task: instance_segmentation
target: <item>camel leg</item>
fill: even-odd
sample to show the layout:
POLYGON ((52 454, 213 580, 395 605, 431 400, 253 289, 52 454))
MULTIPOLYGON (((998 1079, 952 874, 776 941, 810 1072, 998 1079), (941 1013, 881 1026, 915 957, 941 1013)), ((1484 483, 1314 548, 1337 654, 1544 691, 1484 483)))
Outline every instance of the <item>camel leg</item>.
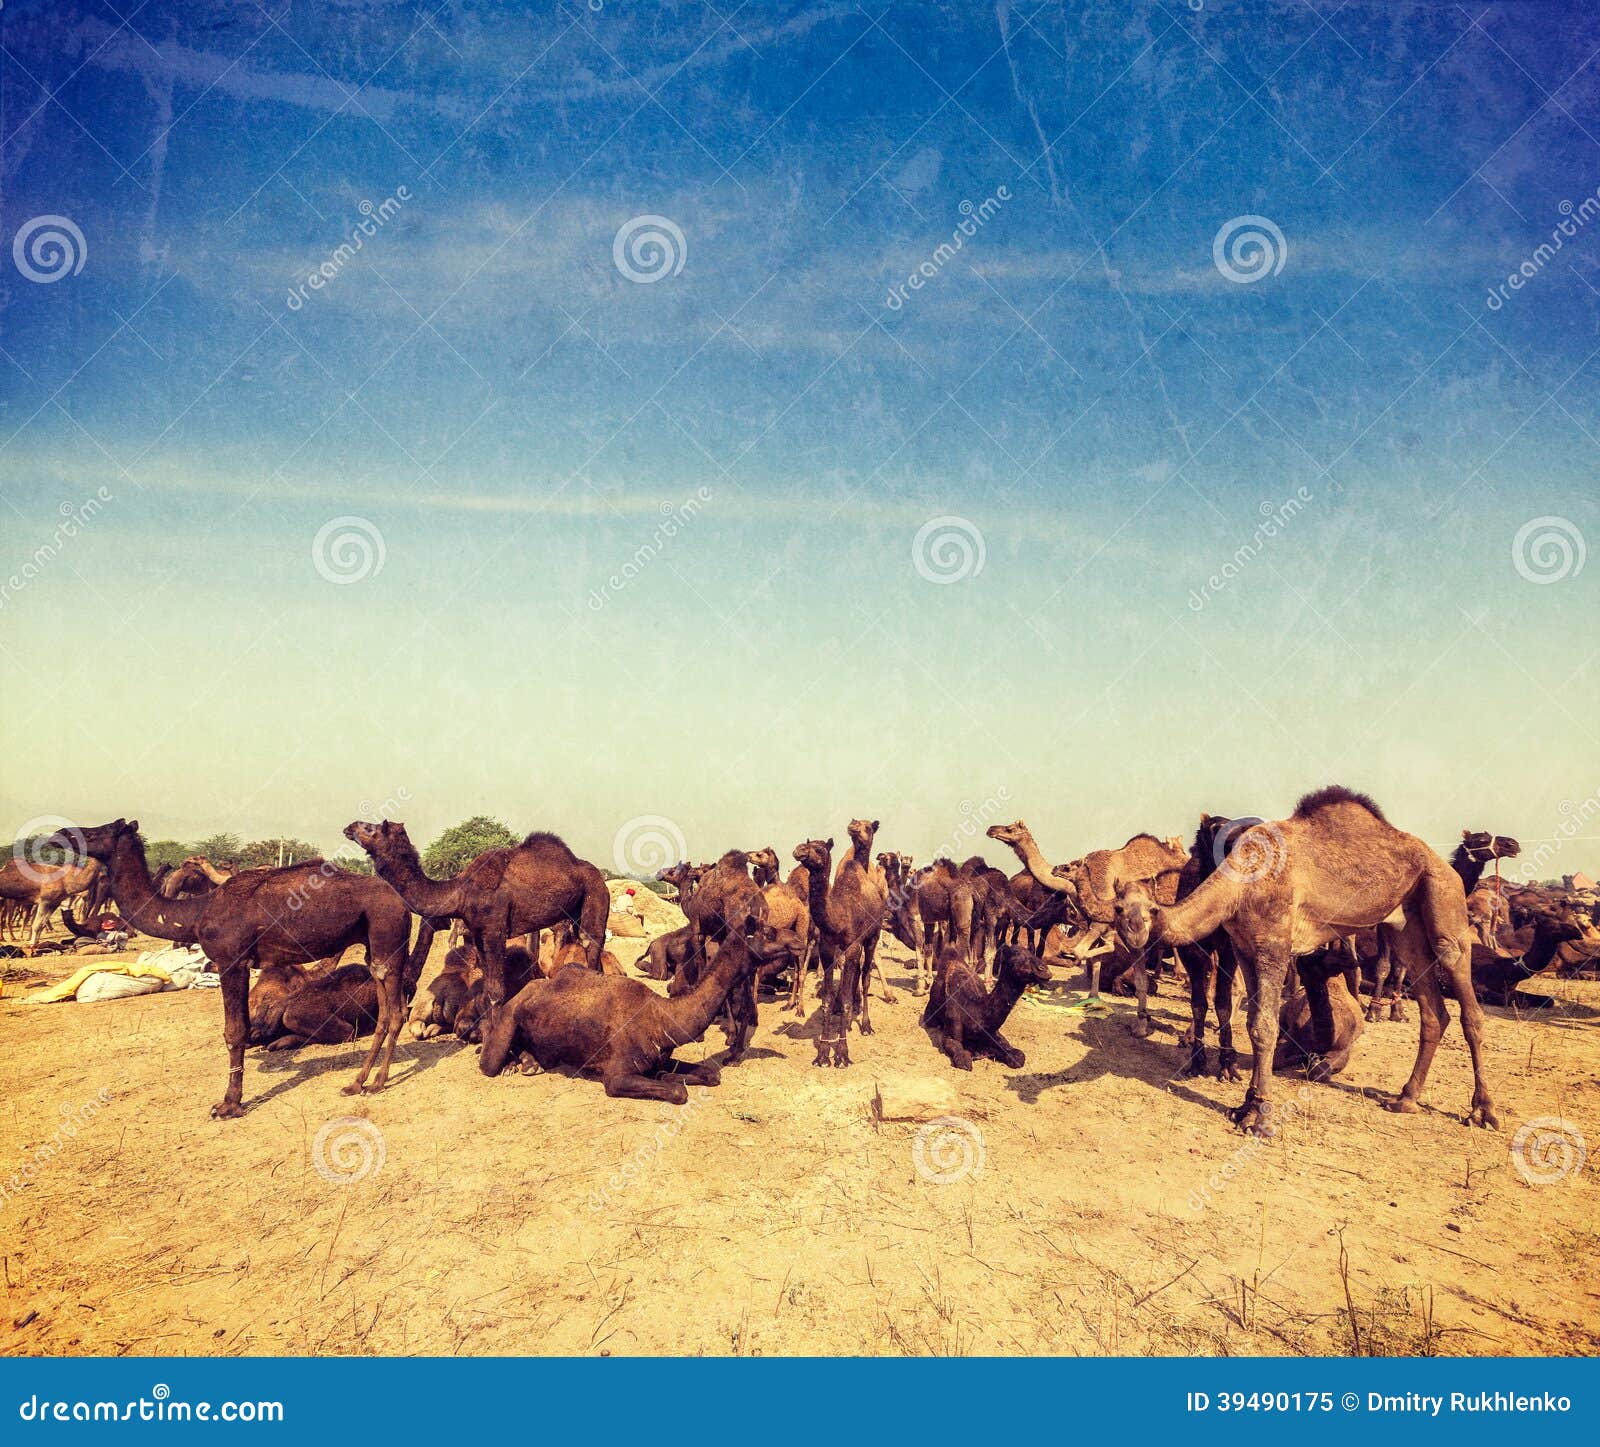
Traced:
POLYGON ((1180 1076, 1204 1076, 1207 1072, 1207 1054, 1205 1040, 1208 988, 1216 972, 1216 967, 1210 952, 1199 946, 1183 946, 1180 951, 1189 981, 1191 1012, 1191 1032, 1187 1043, 1189 1047, 1188 1059, 1179 1072, 1180 1076))
POLYGON ((1465 935, 1457 942, 1443 940, 1439 942, 1439 971, 1448 981, 1460 1009, 1462 1030, 1466 1038, 1474 1076, 1474 1089, 1465 1123, 1498 1130, 1499 1122, 1487 1084, 1484 1068, 1483 1026, 1484 1016, 1472 984, 1470 965, 1470 935, 1465 935))
POLYGON ((1013 1069, 1021 1068, 1026 1062, 1025 1053, 1012 1045, 998 1030, 989 1032, 990 1052, 1004 1064, 1013 1069))
POLYGON ((603 1078, 603 1083, 607 1096, 651 1100, 680 1105, 686 1104, 689 1098, 687 1087, 681 1078, 657 1079, 639 1074, 623 1073, 603 1078))
MULTIPOLYGON (((1407 970, 1403 962, 1396 962, 1391 973, 1389 995, 1389 1018, 1391 1022, 1403 1022, 1407 1019, 1404 1008, 1404 996, 1407 983, 1407 970)), ((1470 973, 1470 953, 1469 955, 1469 975, 1470 973)))
POLYGON ((789 1011, 804 1014, 805 981, 809 967, 813 946, 812 938, 808 935, 805 946, 795 970, 789 1001, 785 1008, 789 1011))
POLYGON ((1305 1062, 1306 1079, 1325 1084, 1332 1077, 1335 1068, 1330 1058, 1334 1051, 1334 1024, 1327 978, 1319 969, 1301 973, 1312 1023, 1313 1052, 1305 1062))
POLYGON ((862 945, 862 956, 863 962, 859 990, 860 997, 859 1004, 859 1027, 861 1035, 869 1035, 874 1033, 870 1020, 869 1004, 872 973, 874 969, 879 936, 879 932, 875 931, 867 936, 862 945))
POLYGON ((972 1070, 972 1057, 965 1047, 963 1024, 958 1010, 948 1010, 949 1020, 942 1034, 942 1046, 955 1068, 968 1071, 972 1070))
MULTIPOLYGON (((242 1101, 242 1085, 245 1046, 249 1028, 250 959, 246 958, 224 965, 219 959, 220 989, 224 1011, 224 1035, 229 1055, 229 1077, 224 1098, 212 1107, 211 1116, 217 1119, 235 1118, 243 1114, 242 1101)), ((217 951, 225 955, 229 951, 217 951)))
POLYGON ((1240 1078, 1237 1066, 1237 1055, 1233 1039, 1233 994, 1239 965, 1231 941, 1222 936, 1217 942, 1214 991, 1214 1000, 1219 1048, 1217 1079, 1228 1082, 1237 1082, 1240 1078))
POLYGON ((29 928, 29 938, 26 953, 29 958, 36 955, 43 930, 51 909, 42 898, 35 906, 29 928))
POLYGON ((836 1031, 832 1044, 832 1063, 835 1068, 849 1067, 848 1036, 853 1006, 856 1000, 861 973, 862 957, 861 946, 857 944, 851 947, 841 962, 833 1000, 832 1015, 833 1027, 836 1031))
POLYGON ((1369 1024, 1379 1022, 1382 1004, 1393 966, 1391 950, 1380 934, 1379 952, 1374 964, 1374 981, 1372 993, 1365 1018, 1369 1024))
POLYGON ((1409 919, 1393 938, 1394 949, 1411 974, 1419 1013, 1419 1034, 1417 1055, 1411 1075, 1397 1098, 1388 1104, 1389 1109, 1403 1114, 1419 1111, 1421 1097, 1434 1055, 1448 1023, 1441 986, 1431 962, 1425 960, 1426 944, 1420 921, 1409 919))
POLYGON ((1130 1031, 1136 1038, 1147 1038, 1152 1032, 1153 1027, 1148 1010, 1149 978, 1147 960, 1149 947, 1135 951, 1132 968, 1137 1005, 1135 1019, 1130 1025, 1130 1031))
POLYGON ((400 950, 392 953, 383 972, 376 980, 379 993, 379 1016, 368 1055, 355 1080, 342 1091, 346 1094, 377 1093, 386 1086, 404 1016, 402 973, 405 957, 403 944, 400 950), (368 1075, 374 1062, 379 1062, 376 1076, 368 1083, 368 1075))
POLYGON ((819 942, 819 1016, 814 1065, 824 1067, 833 1065, 834 1043, 835 961, 831 946, 819 942))
POLYGON ((708 1060, 693 1064, 673 1059, 669 1055, 659 1067, 659 1073, 681 1076, 685 1081, 710 1087, 720 1085, 721 1071, 716 1062, 708 1060))
POLYGON ((1235 1123, 1243 1133, 1269 1138, 1277 1129, 1272 1121, 1272 1066, 1276 1048, 1282 993, 1292 960, 1286 941, 1274 941, 1261 948, 1255 959, 1243 961, 1250 990, 1248 1025, 1253 1052, 1251 1081, 1242 1104, 1232 1114, 1235 1123))

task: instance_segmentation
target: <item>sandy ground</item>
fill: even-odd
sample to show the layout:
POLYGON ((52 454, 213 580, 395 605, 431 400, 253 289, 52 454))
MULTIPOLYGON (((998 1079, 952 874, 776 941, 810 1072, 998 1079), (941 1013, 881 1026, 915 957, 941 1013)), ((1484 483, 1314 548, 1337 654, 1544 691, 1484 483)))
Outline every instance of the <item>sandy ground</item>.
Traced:
MULTIPOLYGON (((370 1098, 341 1096, 366 1044, 247 1056, 244 1119, 209 1120, 226 1077, 218 994, 200 990, 88 1005, 23 1005, 24 981, 62 976, 73 961, 44 956, 34 966, 12 959, 0 1012, 0 1220, 6 1305, 0 1336, 6 1354, 597 1353, 1593 1353, 1600 1349, 1595 1161, 1551 1184, 1530 1185, 1513 1166, 1513 1132, 1532 1117, 1561 1116, 1600 1151, 1600 984, 1555 981, 1555 1018, 1489 1011, 1491 1077, 1505 1129, 1489 1135, 1459 1124, 1471 1087, 1464 1043, 1453 1028, 1436 1062, 1427 1112, 1403 1118, 1381 1110, 1370 1093, 1399 1087, 1415 1050, 1415 1022, 1369 1026, 1343 1079, 1328 1087, 1280 1077, 1281 1098, 1299 1101, 1273 1145, 1249 1147, 1223 1117, 1243 1087, 1173 1079, 1183 1007, 1170 982, 1154 1005, 1161 1029, 1147 1042, 1130 1037, 1127 1001, 1102 1018, 1022 1004, 1008 1033, 1029 1059, 1018 1073, 986 1061, 960 1076, 933 1053, 908 992, 874 1006, 875 1035, 852 1039, 853 1069, 814 1070, 807 1028, 765 1003, 752 1057, 681 1109, 606 1099, 597 1083, 559 1075, 484 1079, 472 1046, 410 1043, 388 1091, 370 1098), (957 1087, 961 1123, 939 1128, 873 1122, 873 1081, 885 1072, 947 1076, 957 1087), (38 1158, 34 1182, 14 1190, 10 1173, 38 1158)), ((689 1059, 722 1046, 715 1027, 689 1059)), ((895 948, 889 983, 909 984, 895 948)))

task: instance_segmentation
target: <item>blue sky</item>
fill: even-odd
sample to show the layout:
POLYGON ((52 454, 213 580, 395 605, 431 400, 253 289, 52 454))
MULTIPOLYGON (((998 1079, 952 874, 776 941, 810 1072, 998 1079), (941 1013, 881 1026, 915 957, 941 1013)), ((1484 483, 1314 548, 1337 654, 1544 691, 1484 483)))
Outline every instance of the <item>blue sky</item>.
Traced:
MULTIPOLYGON (((1595 6, 1563 4, 769 5, 219 4, 9 4, 0 15, 0 477, 7 571, 19 570, 100 487, 113 499, 0 599, 7 817, 138 815, 157 834, 294 832, 330 845, 365 803, 396 799, 419 837, 473 811, 558 830, 603 863, 629 819, 661 815, 696 856, 884 819, 884 843, 922 855, 963 838, 963 819, 1023 815, 1059 858, 1147 829, 1187 833, 1200 809, 1273 815, 1330 778, 1369 789, 1400 823, 1442 843, 1466 825, 1553 839, 1598 791, 1595 652, 1597 379, 1600 305, 1600 71, 1595 6)), ((1600 822, 1565 844, 1552 871, 1600 864, 1600 822)))

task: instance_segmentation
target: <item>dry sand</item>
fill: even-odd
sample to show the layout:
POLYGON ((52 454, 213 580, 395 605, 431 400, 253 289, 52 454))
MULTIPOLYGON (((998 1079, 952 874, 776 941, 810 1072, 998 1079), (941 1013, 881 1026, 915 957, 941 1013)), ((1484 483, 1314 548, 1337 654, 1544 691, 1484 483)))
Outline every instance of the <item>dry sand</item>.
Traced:
MULTIPOLYGON (((1600 1150, 1600 984, 1555 981, 1556 1018, 1489 1011, 1490 1071, 1505 1130, 1471 1133, 1459 1123, 1471 1082, 1460 1031, 1453 1027, 1434 1067, 1428 1111, 1404 1118, 1381 1110, 1369 1093, 1397 1089, 1415 1052, 1416 1022, 1369 1026, 1344 1077, 1329 1087, 1280 1076, 1281 1098, 1299 1100, 1276 1142, 1258 1150, 1232 1131, 1224 1114, 1243 1087, 1172 1079, 1185 1010, 1170 982, 1156 1001, 1157 1035, 1132 1039, 1126 1002, 1102 1018, 1020 1005, 1008 1033, 1029 1059, 1017 1073, 983 1060, 969 1076, 948 1070, 920 1030, 901 951, 890 949, 894 1004, 873 1001, 874 1035, 851 1038, 853 1069, 815 1070, 807 1028, 765 1002, 751 1057, 681 1109, 605 1098, 597 1083, 558 1075, 484 1079, 472 1046, 408 1042, 391 1086, 378 1097, 341 1096, 367 1045, 247 1055, 244 1119, 220 1124, 207 1117, 226 1080, 218 993, 192 990, 95 1005, 23 1005, 21 982, 67 974, 71 956, 12 962, 0 1013, 0 1216, 6 1307, 0 1333, 7 1354, 536 1353, 1330 1353, 1354 1349, 1347 1288, 1361 1350, 1385 1353, 1592 1353, 1600 1349, 1595 1162, 1552 1185, 1529 1185, 1513 1166, 1512 1135, 1530 1117, 1562 1116, 1600 1150), (965 1123, 944 1128, 874 1123, 868 1105, 880 1073, 949 1075, 965 1123), (108 1104, 68 1138, 57 1127, 103 1090, 108 1104), (10 1174, 53 1141, 31 1184, 12 1190, 10 1174)), ((716 1027, 689 1059, 722 1046, 716 1027)))

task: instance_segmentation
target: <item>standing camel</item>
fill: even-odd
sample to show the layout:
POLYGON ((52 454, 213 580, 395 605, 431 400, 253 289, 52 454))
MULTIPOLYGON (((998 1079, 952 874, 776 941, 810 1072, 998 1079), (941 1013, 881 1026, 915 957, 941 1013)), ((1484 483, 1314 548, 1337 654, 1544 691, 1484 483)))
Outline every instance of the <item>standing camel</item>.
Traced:
POLYGON ((505 1001, 505 953, 507 940, 568 920, 584 934, 589 969, 599 972, 611 900, 602 873, 594 865, 577 857, 557 835, 541 832, 531 834, 519 845, 483 851, 457 875, 440 881, 427 877, 403 823, 354 821, 342 831, 371 857, 377 875, 397 892, 409 908, 431 920, 461 920, 470 936, 483 967, 486 1018, 505 1001))
POLYGON ((1284 984, 1293 960, 1356 930, 1383 924, 1412 979, 1421 1017, 1418 1052, 1411 1076, 1390 1110, 1415 1112, 1438 1044, 1448 1023, 1442 976, 1458 1003, 1473 1067, 1474 1089, 1466 1123, 1499 1128, 1483 1068, 1482 1011, 1472 988, 1470 934, 1461 879, 1422 840, 1391 826, 1373 801, 1338 785, 1302 797, 1290 818, 1249 828, 1234 842, 1226 862, 1184 900, 1172 906, 1160 906, 1144 881, 1121 884, 1114 907, 1118 932, 1130 948, 1196 942, 1220 927, 1228 933, 1249 987, 1249 1028, 1254 1054, 1251 1083, 1233 1118, 1242 1130, 1258 1135, 1272 1134, 1270 1090, 1284 984))
MULTIPOLYGON (((45 923, 63 901, 92 890, 98 891, 104 881, 101 866, 93 860, 60 865, 22 862, 13 856, 0 869, 0 900, 14 902, 23 912, 32 911, 25 954, 30 958, 36 953, 45 923)), ((52 843, 71 839, 70 834, 65 831, 53 837, 52 843)), ((69 841, 61 847, 72 848, 69 841)))
MULTIPOLYGON (((230 1068, 225 1097, 212 1108, 213 1118, 233 1118, 242 1114, 243 1057, 249 1031, 250 967, 302 964, 339 955, 352 944, 364 944, 371 973, 379 988, 378 1023, 367 1057, 346 1095, 384 1088, 404 1015, 403 988, 410 928, 409 912, 397 893, 377 879, 345 873, 318 859, 282 868, 245 871, 203 897, 167 901, 154 890, 137 822, 119 819, 99 827, 57 833, 51 841, 63 848, 75 848, 108 868, 116 908, 134 929, 152 936, 200 946, 219 971, 230 1068), (369 1087, 368 1078, 375 1063, 379 1068, 369 1087)), ((433 936, 425 921, 418 937, 418 970, 433 936)))
POLYGON ((807 869, 810 912, 818 934, 818 948, 823 970, 823 1017, 817 1041, 815 1065, 844 1068, 850 1064, 846 1037, 852 1014, 859 1008, 859 1028, 863 1035, 872 1033, 866 988, 888 904, 888 886, 882 870, 871 868, 871 846, 880 823, 856 818, 848 825, 853 848, 841 860, 830 884, 829 877, 833 840, 810 840, 796 847, 793 857, 807 869))

